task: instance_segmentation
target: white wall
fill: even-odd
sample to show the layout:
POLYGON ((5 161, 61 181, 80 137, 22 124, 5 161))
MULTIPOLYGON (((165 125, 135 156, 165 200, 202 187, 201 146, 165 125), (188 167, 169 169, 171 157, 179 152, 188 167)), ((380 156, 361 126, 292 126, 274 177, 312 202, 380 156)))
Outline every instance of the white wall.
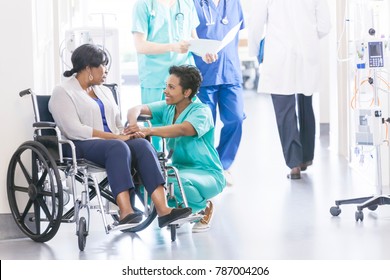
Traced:
POLYGON ((32 117, 33 119, 32 107, 30 98, 20 98, 18 93, 22 90, 33 86, 34 77, 33 52, 32 11, 33 0, 13 0, 3 4, 0 10, 0 34, 2 34, 0 49, 0 80, 2 87, 1 93, 2 105, 0 112, 0 117, 3 126, 2 131, 2 138, 0 148, 0 178, 1 182, 0 193, 0 213, 9 213, 8 201, 6 193, 6 178, 9 159, 18 146, 24 141, 32 138, 32 117))

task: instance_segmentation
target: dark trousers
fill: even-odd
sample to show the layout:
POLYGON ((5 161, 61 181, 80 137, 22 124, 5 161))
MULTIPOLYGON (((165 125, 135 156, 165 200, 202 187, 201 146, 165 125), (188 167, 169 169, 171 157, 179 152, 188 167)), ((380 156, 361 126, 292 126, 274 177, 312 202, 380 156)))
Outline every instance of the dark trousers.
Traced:
MULTIPOLYGON (((149 141, 140 138, 126 141, 118 140, 95 139, 80 141, 73 141, 76 147, 76 152, 77 158, 83 158, 103 167, 106 169, 108 180, 115 199, 118 194, 135 187, 131 173, 131 168, 136 168, 141 180, 147 191, 151 194, 155 190, 158 185, 164 185, 165 183, 156 153, 149 141)), ((70 149, 64 149, 64 156, 70 156, 70 149)))
POLYGON ((298 167, 301 164, 308 161, 312 161, 314 157, 315 139, 315 118, 312 106, 312 96, 306 96, 302 94, 282 95, 272 94, 272 99, 281 143, 286 164, 290 168, 298 167))

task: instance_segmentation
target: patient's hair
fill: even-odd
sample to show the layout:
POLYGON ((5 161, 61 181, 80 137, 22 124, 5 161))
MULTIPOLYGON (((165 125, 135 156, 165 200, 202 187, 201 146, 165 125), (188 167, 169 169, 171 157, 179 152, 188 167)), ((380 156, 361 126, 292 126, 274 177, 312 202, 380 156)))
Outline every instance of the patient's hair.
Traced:
POLYGON ((63 74, 65 77, 69 77, 78 72, 85 69, 87 66, 94 67, 98 67, 101 65, 108 65, 109 59, 107 53, 103 50, 97 46, 92 44, 84 44, 75 49, 71 56, 71 60, 73 68, 70 70, 64 72, 63 74))
POLYGON ((190 98, 191 98, 196 94, 197 94, 202 81, 202 77, 200 72, 197 67, 196 67, 192 65, 183 65, 179 66, 171 66, 169 69, 169 74, 177 76, 180 80, 180 85, 183 89, 183 91, 190 89, 192 91, 189 97, 190 98))

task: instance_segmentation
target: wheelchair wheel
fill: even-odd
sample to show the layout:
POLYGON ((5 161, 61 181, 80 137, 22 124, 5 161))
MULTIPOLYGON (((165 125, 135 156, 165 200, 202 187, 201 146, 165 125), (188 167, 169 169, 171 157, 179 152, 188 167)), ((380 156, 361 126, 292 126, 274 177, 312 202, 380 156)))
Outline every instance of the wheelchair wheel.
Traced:
POLYGON ((87 229, 86 221, 85 217, 81 217, 79 221, 79 228, 77 233, 78 237, 78 242, 79 250, 83 252, 86 245, 86 238, 88 234, 87 229))
POLYGON ((7 179, 7 192, 9 204, 13 217, 18 226, 28 237, 37 242, 45 242, 53 238, 58 231, 61 221, 63 209, 63 192, 61 180, 57 166, 53 158, 45 147, 41 143, 34 141, 27 141, 20 146, 13 155, 8 166, 7 179))
POLYGON ((153 203, 151 201, 150 196, 147 196, 147 199, 145 199, 145 195, 144 188, 140 187, 136 186, 135 191, 131 193, 131 202, 134 207, 136 211, 140 211, 143 212, 144 217, 142 221, 143 222, 141 222, 135 226, 128 229, 122 230, 124 232, 136 232, 141 231, 148 227, 153 221, 156 217, 157 216, 157 212, 155 208, 153 203))
POLYGON ((173 225, 170 225, 171 241, 174 242, 176 239, 176 232, 177 226, 175 224, 171 224, 173 225))

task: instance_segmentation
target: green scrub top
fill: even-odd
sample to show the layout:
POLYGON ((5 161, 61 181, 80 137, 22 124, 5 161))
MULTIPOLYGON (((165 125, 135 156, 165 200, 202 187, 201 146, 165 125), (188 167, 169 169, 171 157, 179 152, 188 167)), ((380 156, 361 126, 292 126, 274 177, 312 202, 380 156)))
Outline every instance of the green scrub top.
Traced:
MULTIPOLYGON (((178 169, 180 177, 184 187, 189 205, 195 211, 203 209, 206 205, 207 200, 221 192, 225 186, 225 178, 223 174, 223 169, 217 152, 214 146, 214 127, 213 120, 210 108, 196 99, 178 116, 175 124, 179 124, 186 121, 192 124, 198 135, 172 138, 166 138, 167 148, 174 151, 172 157, 172 165, 178 169)), ((164 125, 172 125, 175 112, 175 105, 167 105, 165 101, 151 103, 147 105, 152 113, 153 120, 164 125)))
MULTIPOLYGON (((199 21, 196 10, 194 6, 193 0, 180 0, 180 5, 178 5, 178 1, 171 7, 166 6, 155 0, 138 0, 134 5, 133 11, 132 32, 138 32, 146 35, 147 41, 164 44, 178 42, 184 40, 190 40, 192 31, 199 25, 199 21)), ((150 55, 142 54, 138 54, 138 68, 141 87, 146 88, 165 88, 165 83, 169 74, 168 70, 170 66, 188 64, 194 65, 194 60, 191 52, 181 54, 174 52, 166 52, 168 53, 150 55)))

